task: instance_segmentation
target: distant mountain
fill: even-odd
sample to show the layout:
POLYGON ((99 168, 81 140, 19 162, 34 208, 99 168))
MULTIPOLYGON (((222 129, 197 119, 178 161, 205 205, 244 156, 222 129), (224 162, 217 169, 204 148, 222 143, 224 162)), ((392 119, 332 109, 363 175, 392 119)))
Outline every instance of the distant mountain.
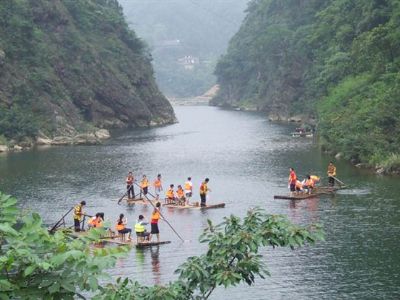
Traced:
POLYGON ((131 126, 147 126, 174 122, 175 118, 173 110, 166 98, 159 91, 155 82, 149 54, 143 44, 128 27, 123 15, 122 9, 116 0, 1 0, 0 5, 0 134, 7 139, 35 138, 40 133, 50 136, 63 135, 72 135, 98 128, 117 128, 131 126))
POLYGON ((201 95, 215 84, 214 69, 217 59, 226 49, 229 40, 239 27, 244 16, 247 0, 175 0, 171 1, 159 0, 144 1, 140 0, 120 0, 130 25, 136 30, 137 34, 147 42, 152 50, 157 81, 161 89, 166 95, 181 97, 201 95), (194 57, 196 61, 192 64, 183 64, 182 60, 188 56, 194 57))

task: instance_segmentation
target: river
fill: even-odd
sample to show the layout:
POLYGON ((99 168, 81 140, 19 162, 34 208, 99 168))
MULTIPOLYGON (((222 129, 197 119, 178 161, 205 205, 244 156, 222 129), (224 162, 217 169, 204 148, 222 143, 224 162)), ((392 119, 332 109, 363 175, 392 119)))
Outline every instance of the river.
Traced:
POLYGON ((243 216, 249 207, 259 206, 274 214, 284 214, 297 224, 323 223, 326 234, 326 241, 292 251, 288 249, 267 249, 263 251, 271 276, 264 280, 258 279, 253 287, 242 285, 230 289, 218 288, 211 298, 218 299, 400 299, 400 252, 398 248, 400 227, 400 203, 398 192, 399 177, 381 177, 353 167, 343 161, 336 161, 338 177, 350 187, 334 195, 295 202, 284 200, 274 200, 273 195, 287 193, 288 168, 293 166, 301 178, 309 172, 324 176, 329 158, 307 139, 289 137, 294 126, 269 123, 263 115, 251 112, 229 111, 211 107, 174 107, 180 123, 165 127, 142 130, 127 130, 114 133, 113 138, 104 145, 42 148, 25 152, 0 155, 0 189, 17 197, 21 208, 39 212, 47 224, 53 223, 75 203, 86 199, 88 213, 105 212, 106 218, 113 222, 120 213, 124 213, 132 226, 139 214, 150 215, 151 207, 117 205, 116 200, 124 193, 124 181, 128 171, 133 170, 136 175, 146 174, 152 181, 158 172, 163 175, 165 188, 168 183, 183 184, 186 177, 192 176, 196 192, 202 179, 209 177, 211 190, 209 203, 225 202, 227 208, 203 211, 175 211, 163 208, 163 213, 184 239, 183 244, 164 223, 159 224, 163 239, 172 240, 171 244, 144 250, 133 250, 110 271, 113 276, 127 276, 145 284, 163 284, 176 277, 173 272, 189 256, 198 255, 205 251, 205 245, 198 243, 198 237, 208 218, 217 223, 230 214, 243 216))

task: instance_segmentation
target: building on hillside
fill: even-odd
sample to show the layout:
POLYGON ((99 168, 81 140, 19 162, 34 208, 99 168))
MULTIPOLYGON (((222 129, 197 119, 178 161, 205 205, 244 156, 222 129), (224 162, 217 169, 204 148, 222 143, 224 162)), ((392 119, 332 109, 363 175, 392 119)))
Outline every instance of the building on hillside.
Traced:
POLYGON ((200 59, 198 57, 190 56, 192 55, 187 55, 183 57, 178 59, 178 64, 182 65, 185 69, 190 70, 191 70, 197 65, 200 63, 200 59))

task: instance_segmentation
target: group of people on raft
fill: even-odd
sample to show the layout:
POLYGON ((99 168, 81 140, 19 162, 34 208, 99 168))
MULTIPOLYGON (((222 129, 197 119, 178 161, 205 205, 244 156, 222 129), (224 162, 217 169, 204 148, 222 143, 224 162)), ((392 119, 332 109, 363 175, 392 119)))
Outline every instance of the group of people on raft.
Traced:
MULTIPOLYGON (((160 202, 157 202, 153 211, 150 219, 151 231, 149 232, 147 231, 145 226, 149 224, 149 223, 145 221, 145 217, 143 215, 139 215, 138 219, 135 224, 134 228, 137 238, 143 242, 151 242, 154 235, 157 237, 157 242, 160 242, 160 234, 158 226, 158 222, 161 218, 160 207, 161 206, 160 202)), ((120 215, 116 222, 115 226, 115 230, 120 237, 127 235, 126 241, 131 241, 132 229, 127 227, 128 222, 124 214, 120 214, 120 215)), ((86 205, 86 201, 82 201, 74 207, 74 215, 73 213, 75 231, 77 232, 82 231, 81 224, 85 216, 84 208, 86 205)), ((88 224, 88 229, 95 228, 103 228, 112 232, 111 228, 104 227, 104 213, 98 213, 89 219, 88 224)))
MULTIPOLYGON (((290 171, 288 180, 289 188, 291 193, 306 193, 311 194, 317 183, 319 183, 321 178, 319 176, 313 175, 308 174, 303 181, 298 180, 298 178, 293 167, 288 170, 290 171)), ((328 166, 327 172, 328 178, 328 186, 333 187, 335 183, 336 169, 332 161, 328 166)))
MULTIPOLYGON (((189 201, 193 194, 193 187, 192 178, 188 177, 183 186, 178 184, 176 191, 174 190, 175 186, 174 184, 170 184, 165 194, 165 204, 182 205, 190 205, 189 201)), ((135 199, 136 196, 134 190, 134 186, 135 180, 133 172, 129 172, 126 178, 127 190, 128 199, 135 199)), ((207 193, 211 191, 208 187, 209 178, 205 178, 205 180, 201 183, 199 191, 201 201, 200 206, 206 206, 207 193)), ((140 188, 140 195, 144 195, 146 198, 149 193, 150 184, 148 179, 146 175, 143 175, 141 180, 138 185, 140 188)), ((153 182, 153 184, 155 195, 156 200, 158 200, 163 190, 162 181, 162 177, 159 173, 153 182)))
MULTIPOLYGON (((150 219, 151 231, 147 231, 145 226, 149 224, 143 215, 139 215, 138 219, 135 224, 134 229, 137 237, 145 241, 152 241, 152 237, 156 235, 158 243, 160 241, 158 223, 161 218, 160 208, 162 203, 158 202, 156 203, 150 219)), ((175 192, 174 189, 174 184, 170 184, 170 185, 166 192, 165 199, 165 204, 189 205, 189 200, 193 194, 193 185, 190 177, 188 177, 184 185, 184 190, 180 184, 175 192)), ((81 224, 85 216, 84 209, 86 205, 86 201, 82 201, 74 207, 74 212, 73 216, 74 222, 74 227, 76 232, 82 231, 81 224)), ((124 214, 121 214, 116 222, 115 229, 118 234, 123 236, 127 235, 127 241, 131 241, 132 229, 127 227, 128 222, 124 214)), ((105 228, 104 223, 104 213, 98 213, 94 216, 89 216, 88 227, 91 228, 104 228, 110 230, 112 228, 105 228)), ((128 199, 135 199, 134 187, 135 179, 132 172, 129 172, 126 179, 128 199)), ((200 190, 201 206, 206 206, 207 193, 211 190, 208 187, 209 178, 207 178, 201 183, 200 190)), ((157 201, 163 189, 161 175, 159 173, 153 183, 154 189, 156 196, 157 201)), ((149 192, 150 184, 145 174, 143 176, 138 186, 140 187, 140 191, 145 197, 149 192)))

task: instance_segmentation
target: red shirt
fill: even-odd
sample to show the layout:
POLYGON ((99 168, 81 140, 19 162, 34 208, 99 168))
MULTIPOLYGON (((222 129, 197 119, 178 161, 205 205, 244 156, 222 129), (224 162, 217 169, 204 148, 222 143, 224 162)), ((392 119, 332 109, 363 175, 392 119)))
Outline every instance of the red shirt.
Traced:
POLYGON ((289 180, 290 178, 290 183, 293 184, 295 184, 297 179, 296 173, 293 171, 291 171, 290 173, 289 180))

